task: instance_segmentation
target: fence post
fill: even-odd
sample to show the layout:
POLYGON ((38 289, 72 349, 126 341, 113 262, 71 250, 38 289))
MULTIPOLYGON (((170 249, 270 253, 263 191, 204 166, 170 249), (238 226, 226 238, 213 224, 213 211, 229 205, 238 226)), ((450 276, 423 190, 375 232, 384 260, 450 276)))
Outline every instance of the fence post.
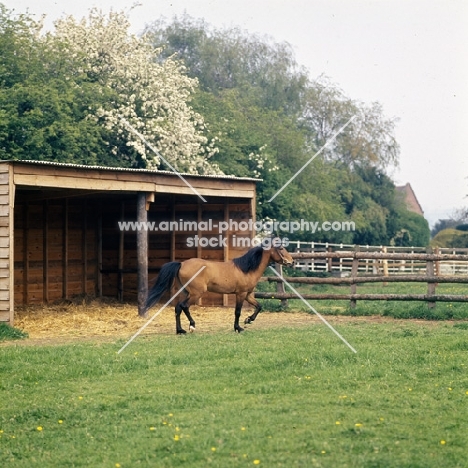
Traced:
MULTIPOLYGON (((276 284, 276 292, 279 293, 285 293, 284 282, 279 280, 276 284)), ((283 272, 282 265, 278 264, 275 264, 275 268, 279 275, 283 277, 283 272)), ((288 305, 288 300, 286 299, 281 299, 281 307, 287 307, 288 305)))
MULTIPOLYGON (((427 260, 426 265, 426 274, 427 278, 434 277, 434 261, 427 260)), ((430 295, 434 295, 436 290, 436 284, 434 283, 428 283, 427 289, 427 293, 430 297, 430 295)), ((430 309, 436 307, 436 302, 432 301, 428 301, 427 304, 430 309)), ((427 247, 426 252, 426 253, 431 254, 433 253, 433 249, 431 247, 427 247)))
MULTIPOLYGON (((382 260, 383 270, 383 276, 386 277, 388 276, 388 259, 384 259, 382 260)), ((387 253, 387 246, 382 246, 382 253, 387 253)), ((388 283, 384 281, 383 284, 383 286, 387 286, 388 284, 388 283)))
MULTIPOLYGON (((440 265, 440 261, 438 260, 436 260, 435 265, 435 272, 436 276, 440 276, 441 272, 440 265)), ((434 250, 434 253, 437 255, 441 254, 440 253, 440 249, 437 245, 434 250)), ((437 286, 437 283, 436 284, 437 286)))
MULTIPOLYGON (((315 259, 311 259, 310 270, 310 271, 315 272, 316 270, 315 259)), ((312 253, 315 252, 315 246, 314 242, 311 242, 311 251, 312 253)))
MULTIPOLYGON (((355 257, 353 258, 351 276, 353 278, 357 277, 358 273, 359 261, 359 259, 355 257)), ((356 283, 352 283, 354 284, 351 284, 351 294, 356 294, 357 288, 357 287, 356 283)), ((357 303, 358 302, 354 299, 350 299, 350 308, 355 308, 357 303)), ((356 253, 360 251, 360 249, 359 245, 355 245, 354 250, 355 254, 356 253)))
MULTIPOLYGON (((330 257, 328 257, 327 260, 327 272, 330 273, 332 272, 332 265, 333 259, 330 257)), ((334 248, 327 246, 326 249, 327 252, 332 252, 334 248)), ((341 262, 341 259, 338 260, 341 262)), ((341 267, 341 264, 340 265, 341 267)), ((341 268, 340 269, 341 271, 341 268)))

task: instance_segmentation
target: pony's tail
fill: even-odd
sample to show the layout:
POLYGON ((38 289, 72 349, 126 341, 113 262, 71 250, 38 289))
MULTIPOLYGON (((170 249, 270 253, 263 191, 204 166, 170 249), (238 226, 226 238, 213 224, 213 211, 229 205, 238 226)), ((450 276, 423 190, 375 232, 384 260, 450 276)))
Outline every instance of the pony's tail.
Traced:
POLYGON ((181 267, 181 262, 169 262, 162 267, 156 282, 155 283, 148 293, 144 310, 144 314, 146 314, 148 310, 157 303, 163 294, 171 288, 173 281, 178 274, 181 267))

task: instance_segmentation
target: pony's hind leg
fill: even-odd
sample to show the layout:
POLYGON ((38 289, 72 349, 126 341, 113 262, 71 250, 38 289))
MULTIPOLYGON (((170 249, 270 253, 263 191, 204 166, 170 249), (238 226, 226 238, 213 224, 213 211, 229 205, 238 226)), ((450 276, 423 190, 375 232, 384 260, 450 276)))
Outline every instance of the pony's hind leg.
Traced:
POLYGON ((195 322, 190 313, 189 308, 190 306, 186 303, 189 301, 183 301, 186 302, 182 304, 182 308, 190 324, 189 329, 191 332, 195 331, 195 322))
POLYGON ((181 272, 181 277, 178 278, 181 287, 184 282, 189 280, 193 283, 188 287, 183 289, 184 296, 177 304, 175 309, 176 317, 176 330, 177 334, 185 334, 186 332, 182 327, 180 317, 182 311, 183 311, 190 323, 190 331, 195 330, 195 322, 192 317, 189 309, 191 305, 195 304, 207 289, 206 284, 202 279, 198 278, 192 281, 196 275, 186 279, 187 274, 186 272, 184 277, 181 272))
POLYGON ((195 322, 190 313, 189 309, 191 304, 195 302, 199 298, 187 297, 178 303, 175 308, 176 320, 176 334, 185 334, 186 332, 181 325, 181 321, 180 317, 182 312, 183 311, 189 321, 190 325, 189 331, 195 331, 195 322))
POLYGON ((249 324, 253 322, 261 311, 262 307, 255 298, 254 295, 253 291, 252 291, 247 294, 247 295, 245 300, 250 304, 254 306, 255 310, 253 314, 247 317, 244 322, 245 324, 249 324))

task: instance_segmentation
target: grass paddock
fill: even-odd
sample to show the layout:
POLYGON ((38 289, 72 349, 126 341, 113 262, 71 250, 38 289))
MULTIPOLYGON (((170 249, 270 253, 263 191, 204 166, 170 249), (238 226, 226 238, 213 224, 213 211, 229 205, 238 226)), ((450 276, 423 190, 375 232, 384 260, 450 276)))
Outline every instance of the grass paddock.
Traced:
POLYGON ((157 332, 136 338, 121 354, 116 354, 131 335, 104 338, 110 331, 86 342, 78 341, 65 344, 26 346, 17 343, 0 346, 0 466, 83 467, 180 467, 295 466, 314 467, 465 467, 468 442, 467 328, 463 322, 419 322, 363 319, 329 320, 358 351, 355 355, 326 327, 302 314, 309 322, 278 323, 270 328, 264 325, 280 317, 292 318, 295 314, 266 314, 241 335, 232 333, 232 311, 228 311, 222 327, 185 336, 173 335, 172 312, 168 333, 157 332))

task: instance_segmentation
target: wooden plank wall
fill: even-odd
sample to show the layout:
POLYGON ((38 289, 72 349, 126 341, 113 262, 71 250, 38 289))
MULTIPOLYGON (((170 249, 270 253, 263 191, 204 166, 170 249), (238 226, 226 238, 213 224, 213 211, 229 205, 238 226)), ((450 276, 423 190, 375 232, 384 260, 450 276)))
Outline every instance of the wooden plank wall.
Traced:
POLYGON ((13 323, 13 310, 12 297, 10 293, 12 280, 10 275, 12 259, 10 253, 10 246, 12 242, 13 228, 11 221, 11 217, 13 206, 12 200, 14 196, 14 187, 10 176, 11 166, 3 163, 0 167, 0 321, 13 323))
POLYGON ((47 303, 80 295, 96 295, 97 285, 97 247, 96 208, 85 199, 76 198, 30 201, 18 201, 15 210, 15 304, 47 303))
MULTIPOLYGON (((115 297, 128 302, 137 301, 137 257, 135 232, 119 232, 118 221, 136 221, 136 195, 73 196, 41 199, 30 195, 24 190, 17 199, 15 211, 15 274, 14 278, 15 302, 19 304, 46 303, 82 295, 115 297)), ((228 233, 229 247, 187 247, 187 238, 195 236, 218 236, 217 229, 210 232, 192 231, 188 232, 156 231, 149 233, 148 257, 149 281, 151 285, 163 264, 175 260, 184 260, 195 257, 219 261, 228 260, 242 255, 247 249, 241 246, 232 246, 233 236, 250 236, 244 231, 232 231, 228 233)), ((252 216, 250 199, 211 199, 208 204, 198 202, 197 196, 157 194, 155 202, 150 204, 147 220, 158 222, 179 220, 200 222, 211 219, 215 222, 230 219, 238 221, 247 220, 252 216)), ((201 305, 227 305, 226 299, 217 294, 206 294, 201 305)))

